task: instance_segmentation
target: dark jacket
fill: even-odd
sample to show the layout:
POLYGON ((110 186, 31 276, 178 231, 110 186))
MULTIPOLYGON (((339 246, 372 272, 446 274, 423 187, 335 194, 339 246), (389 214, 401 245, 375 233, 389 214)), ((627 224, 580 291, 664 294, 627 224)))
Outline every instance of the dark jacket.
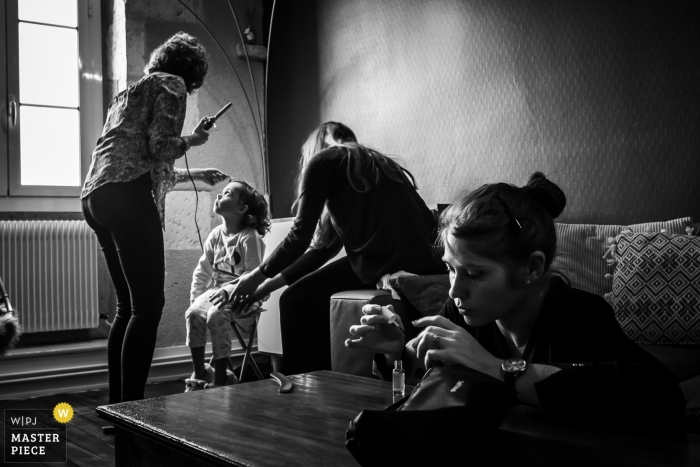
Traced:
POLYGON ((436 272, 442 268, 435 260, 433 245, 436 237, 436 221, 433 214, 407 178, 405 183, 398 183, 381 174, 379 183, 365 193, 358 192, 350 184, 347 173, 348 160, 343 148, 331 147, 315 155, 309 162, 301 182, 301 194, 296 218, 289 234, 276 250, 261 264, 260 269, 266 276, 271 277, 282 271, 287 282, 291 283, 320 267, 339 252, 343 245, 354 272, 366 284, 374 284, 382 275, 402 270, 418 274, 436 272), (311 242, 319 219, 326 203, 335 229, 341 241, 324 248, 317 248, 306 251, 311 242))
MULTIPOLYGON (((553 278, 523 355, 528 364, 540 363, 560 367, 560 371, 536 383, 535 388, 545 413, 560 419, 589 422, 601 426, 606 422, 619 422, 626 425, 667 430, 682 429, 685 415, 685 398, 672 372, 659 361, 627 337, 617 322, 612 308, 602 297, 568 286, 560 278, 553 278)), ((468 326, 453 301, 449 299, 444 305, 441 314, 473 335, 484 348, 496 357, 505 359, 514 356, 508 354, 505 338, 495 322, 479 327, 468 326)), ((379 358, 374 358, 383 374, 387 374, 379 358)), ((415 362, 407 362, 408 367, 416 367, 415 362)))

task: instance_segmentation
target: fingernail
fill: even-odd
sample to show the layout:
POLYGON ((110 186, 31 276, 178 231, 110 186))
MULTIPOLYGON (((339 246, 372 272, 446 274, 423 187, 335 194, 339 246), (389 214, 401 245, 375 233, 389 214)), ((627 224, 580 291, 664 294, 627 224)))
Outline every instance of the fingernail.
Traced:
POLYGON ((411 322, 412 324, 412 325, 416 326, 417 324, 417 320, 415 320, 411 322))

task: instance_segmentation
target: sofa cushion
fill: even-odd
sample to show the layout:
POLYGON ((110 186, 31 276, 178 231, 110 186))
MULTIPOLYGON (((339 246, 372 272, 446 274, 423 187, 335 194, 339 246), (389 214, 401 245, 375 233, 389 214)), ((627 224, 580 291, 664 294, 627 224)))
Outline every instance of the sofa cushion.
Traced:
POLYGON ((607 249, 607 239, 618 235, 624 230, 630 230, 634 232, 658 232, 665 229, 668 233, 685 234, 685 228, 693 223, 693 218, 687 217, 665 222, 657 222, 638 224, 628 226, 620 225, 568 224, 556 223, 557 241, 557 251, 552 265, 553 269, 561 271, 570 279, 572 287, 578 288, 598 295, 603 296, 612 290, 612 281, 605 278, 607 267, 603 257, 607 249))
MULTIPOLYGON (((700 375, 700 346, 653 345, 645 344, 640 344, 640 347, 655 357, 668 368, 671 370, 679 383, 692 379, 700 375)), ((686 399, 689 400, 689 395, 686 393, 686 399)))
POLYGON ((685 432, 700 433, 700 375, 684 382, 680 385, 687 399, 689 394, 692 396, 687 404, 686 411, 686 423, 685 432))
POLYGON ((700 345, 700 237, 656 232, 658 233, 622 233, 616 237, 615 259, 612 292, 606 296, 613 308, 617 319, 625 333, 637 343, 671 345, 700 345))
POLYGON ((424 316, 430 316, 438 314, 445 302, 449 297, 450 282, 448 273, 438 275, 404 275, 390 276, 389 283, 392 287, 398 291, 402 299, 404 299, 418 311, 419 316, 408 316, 414 319, 424 316))

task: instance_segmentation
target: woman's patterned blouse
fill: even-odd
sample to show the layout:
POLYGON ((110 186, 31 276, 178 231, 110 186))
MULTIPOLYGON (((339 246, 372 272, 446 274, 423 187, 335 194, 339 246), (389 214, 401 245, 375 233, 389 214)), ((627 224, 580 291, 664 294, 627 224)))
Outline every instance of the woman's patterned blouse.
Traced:
POLYGON ((98 140, 92 155, 92 162, 81 193, 82 199, 94 190, 108 183, 132 181, 150 170, 153 187, 153 194, 163 225, 165 197, 173 185, 185 180, 186 171, 172 167, 176 158, 183 156, 190 146, 190 136, 180 136, 183 127, 186 109, 186 88, 182 78, 165 73, 155 72, 146 76, 114 97, 110 104, 102 135, 98 140))

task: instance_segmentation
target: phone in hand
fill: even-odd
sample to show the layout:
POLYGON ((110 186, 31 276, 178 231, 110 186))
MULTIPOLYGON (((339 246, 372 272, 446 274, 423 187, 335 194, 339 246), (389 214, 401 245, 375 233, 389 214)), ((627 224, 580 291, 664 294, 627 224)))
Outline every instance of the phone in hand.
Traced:
POLYGON ((232 103, 233 102, 228 102, 214 117, 208 118, 204 125, 204 129, 207 130, 211 129, 218 118, 222 115, 231 107, 232 103))

